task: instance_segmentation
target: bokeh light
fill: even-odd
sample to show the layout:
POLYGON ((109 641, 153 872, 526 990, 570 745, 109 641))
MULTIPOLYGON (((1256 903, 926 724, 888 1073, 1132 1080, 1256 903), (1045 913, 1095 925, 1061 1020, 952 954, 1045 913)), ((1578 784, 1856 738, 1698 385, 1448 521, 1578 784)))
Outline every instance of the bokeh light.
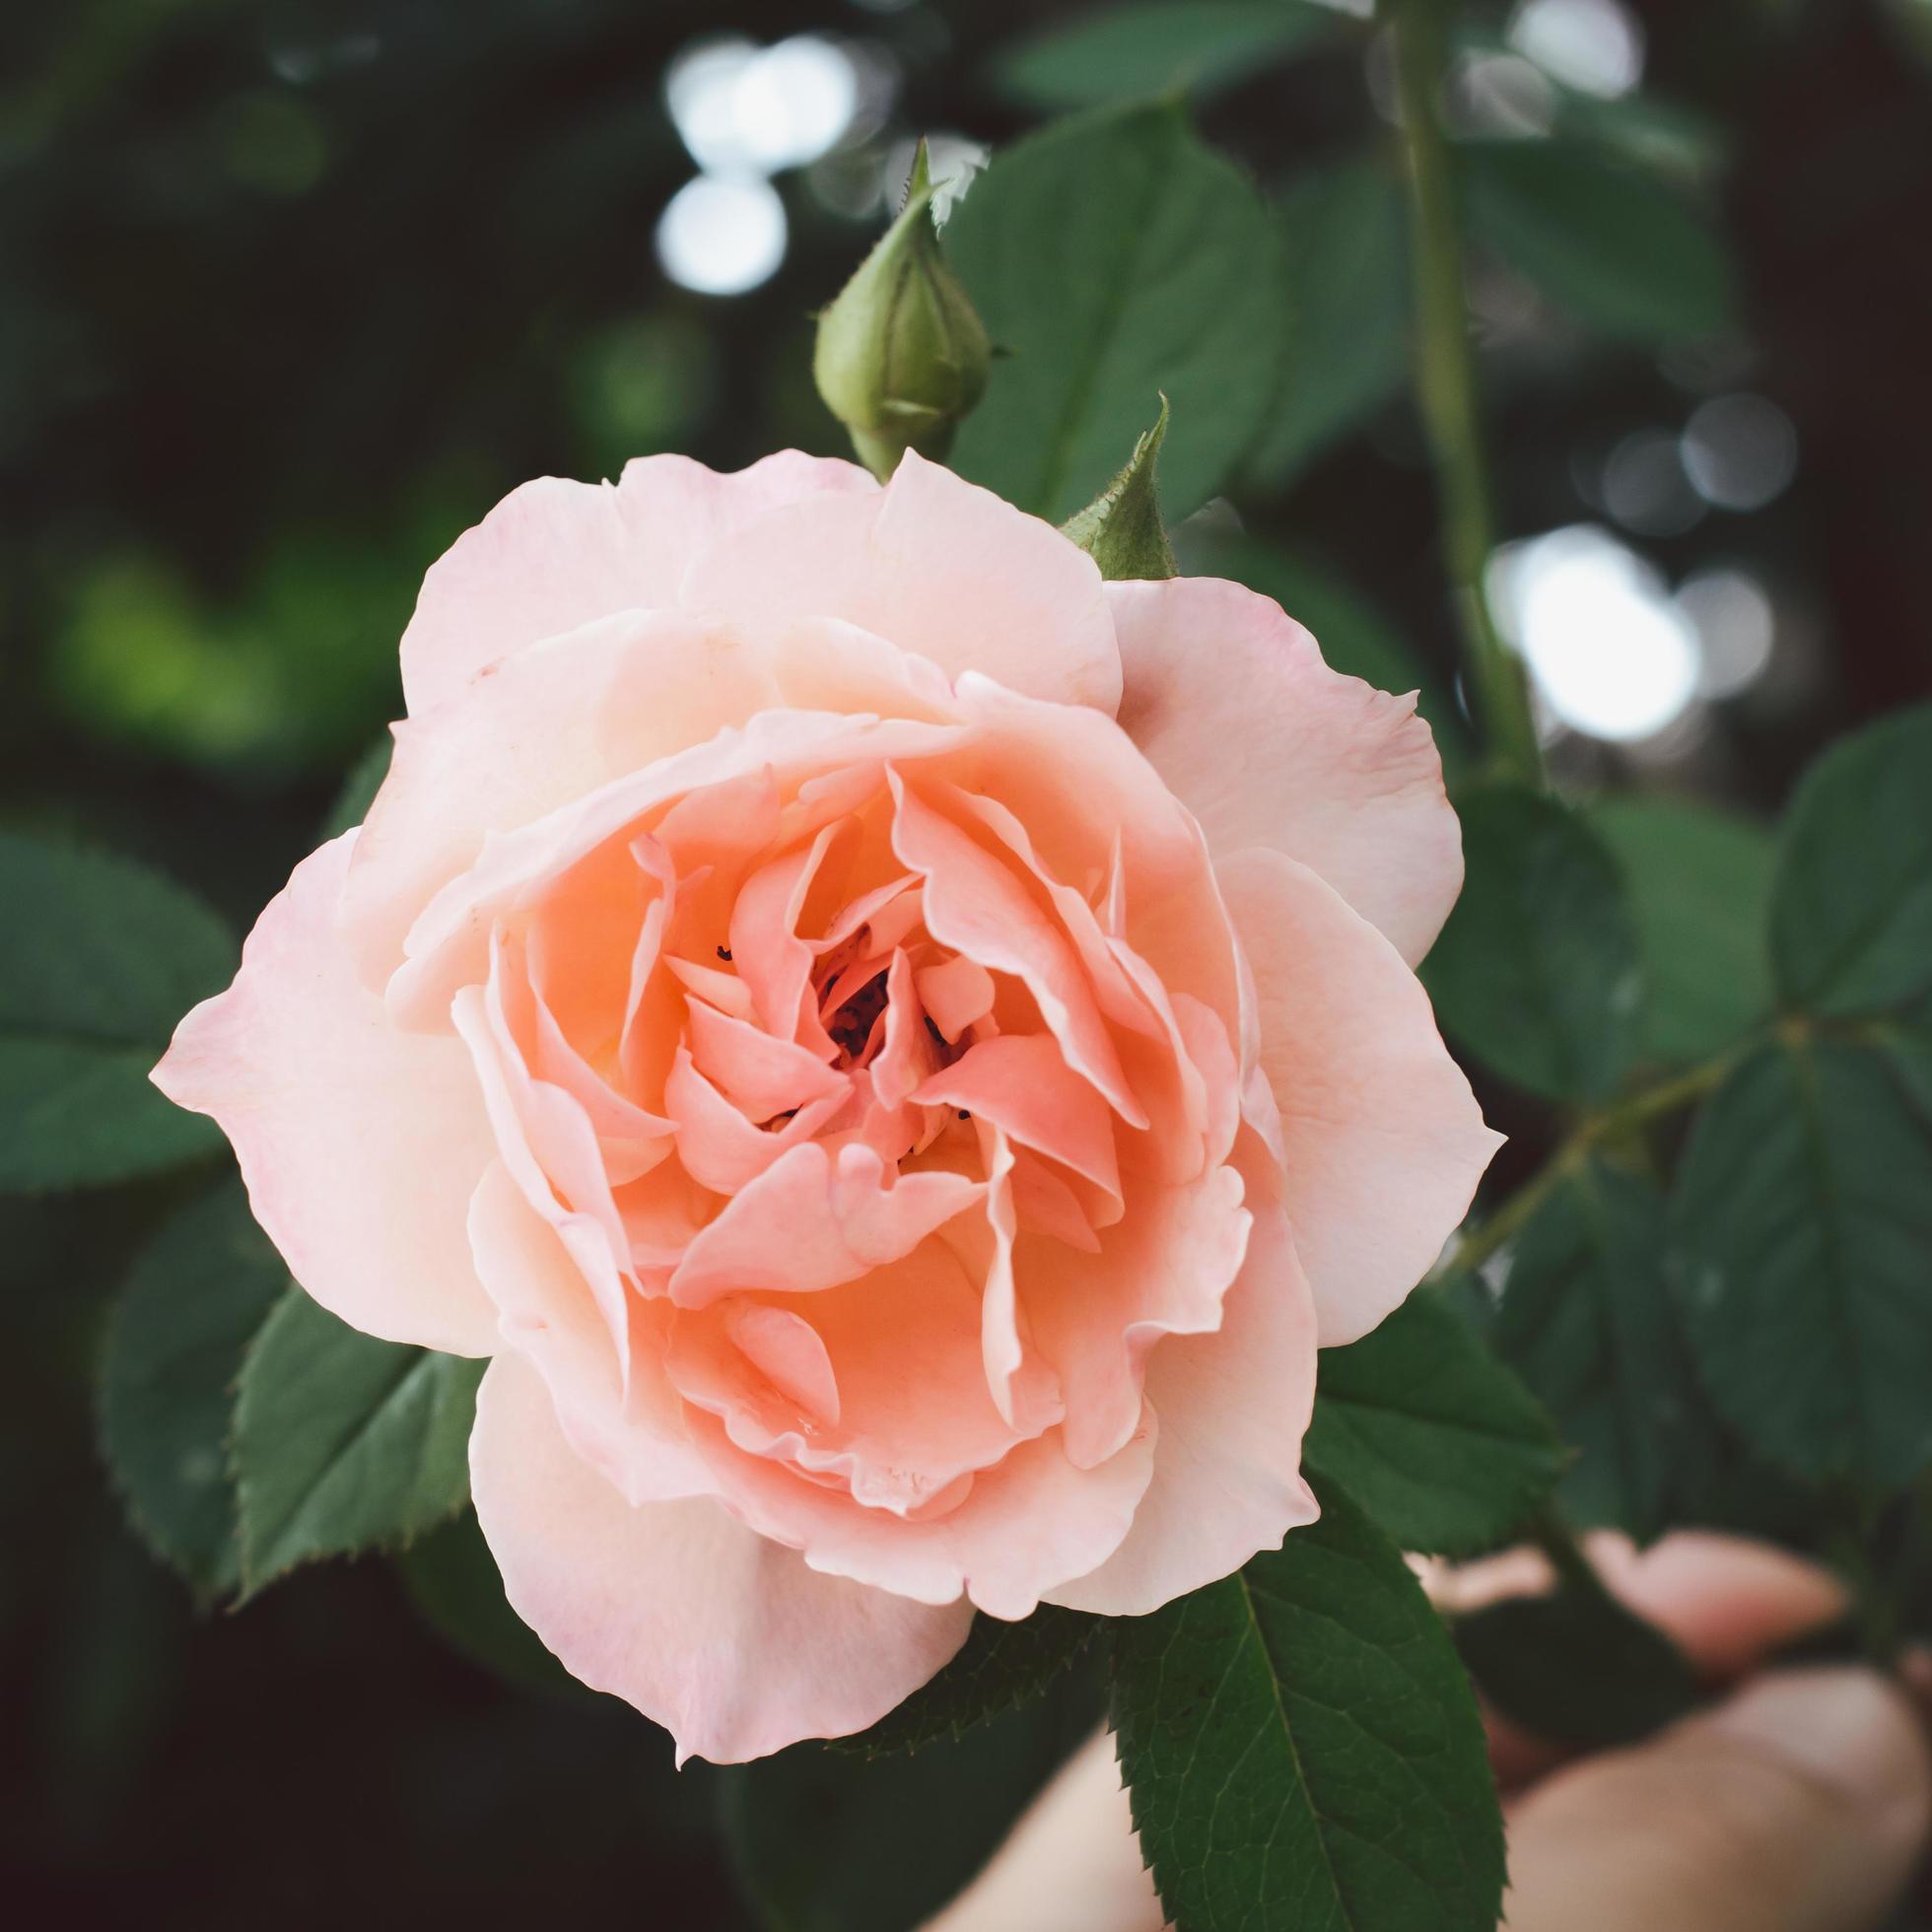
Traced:
POLYGON ((768 181, 756 176, 730 178, 703 173, 679 189, 662 211, 656 233, 656 253, 666 274, 679 285, 700 293, 723 296, 743 294, 767 281, 783 261, 789 230, 783 202, 768 181))
POLYGON ((1509 44, 1564 86, 1608 100, 1633 92, 1642 77, 1645 43, 1641 25, 1619 0, 1523 0, 1510 20, 1506 36, 1509 44))
POLYGON ((1715 397, 1699 406, 1690 417, 1682 441, 1683 463, 1691 483, 1707 503, 1724 510, 1747 512, 1762 508, 1783 493, 1795 475, 1798 453, 1797 434, 1788 416, 1773 403, 1759 395, 1739 393, 1715 397))
POLYGON ((1725 567, 1700 571, 1686 581, 1677 593, 1677 604, 1694 626, 1699 644, 1698 693, 1708 699, 1735 697, 1759 679, 1768 667, 1776 642, 1775 609, 1770 595, 1757 577, 1742 569, 1725 567))
POLYGON ((1490 561, 1486 587, 1501 629, 1528 661, 1541 697, 1560 724, 1596 738, 1622 742, 1642 740, 1662 731, 1683 714, 1698 692, 1698 634, 1653 566, 1600 525, 1573 525, 1502 548, 1490 561))

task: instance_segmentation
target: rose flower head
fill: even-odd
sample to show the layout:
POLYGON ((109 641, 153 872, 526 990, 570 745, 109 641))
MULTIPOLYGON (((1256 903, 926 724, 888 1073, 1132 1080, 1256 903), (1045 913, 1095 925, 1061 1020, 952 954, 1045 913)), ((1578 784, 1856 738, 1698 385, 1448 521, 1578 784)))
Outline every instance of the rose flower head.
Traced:
POLYGON ((910 452, 884 488, 856 465, 784 453, 727 476, 671 455, 633 462, 615 487, 541 480, 517 490, 431 570, 401 648, 407 714, 368 821, 306 859, 254 928, 233 986, 186 1016, 155 1079, 233 1139, 255 1213, 310 1295, 362 1331, 490 1360, 470 1440, 473 1502, 514 1607, 576 1675, 670 1728, 681 1753, 729 1762, 868 1726, 945 1665, 979 1612, 1019 1620, 1042 1602, 1131 1616, 1221 1577, 1316 1514, 1298 1466, 1319 1349, 1374 1328, 1433 1263, 1495 1146, 1413 973, 1460 888, 1461 845, 1429 732, 1413 705, 1329 670, 1311 638, 1268 599, 1214 579, 1113 583, 1056 529, 910 452))

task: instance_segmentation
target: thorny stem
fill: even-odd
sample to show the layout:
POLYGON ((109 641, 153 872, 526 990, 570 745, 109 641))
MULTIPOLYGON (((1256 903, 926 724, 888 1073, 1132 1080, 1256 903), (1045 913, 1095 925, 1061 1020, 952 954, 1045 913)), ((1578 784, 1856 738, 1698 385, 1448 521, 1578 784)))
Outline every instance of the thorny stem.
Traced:
POLYGON ((1404 168, 1409 189, 1414 276, 1415 385, 1440 495, 1443 551, 1462 638, 1470 704, 1499 769, 1535 787, 1544 785, 1544 769, 1523 663, 1498 633, 1484 586, 1484 567, 1495 546, 1495 520, 1481 425, 1466 299, 1461 238, 1453 198, 1450 163, 1436 105, 1446 66, 1446 34, 1442 0, 1382 0, 1393 43, 1404 168))

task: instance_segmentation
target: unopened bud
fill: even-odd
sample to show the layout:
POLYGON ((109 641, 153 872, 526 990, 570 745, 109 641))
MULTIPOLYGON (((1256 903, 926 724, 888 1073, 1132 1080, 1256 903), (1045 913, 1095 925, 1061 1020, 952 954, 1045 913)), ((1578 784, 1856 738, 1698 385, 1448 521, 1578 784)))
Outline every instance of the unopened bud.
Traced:
POLYGON ((945 456, 957 425, 981 399, 991 357, 986 330, 941 250, 932 213, 933 190, 922 143, 903 210, 830 307, 819 315, 813 372, 822 400, 847 428, 861 459, 880 478, 889 475, 907 447, 933 460, 945 456))

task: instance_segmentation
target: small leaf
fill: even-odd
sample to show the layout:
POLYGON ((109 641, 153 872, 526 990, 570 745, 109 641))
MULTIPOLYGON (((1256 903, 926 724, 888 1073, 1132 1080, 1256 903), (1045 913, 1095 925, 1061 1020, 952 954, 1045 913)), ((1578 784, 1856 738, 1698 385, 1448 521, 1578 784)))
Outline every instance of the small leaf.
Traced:
POLYGON ((364 822, 389 770, 393 751, 393 740, 385 734, 370 746, 348 771, 325 822, 322 837, 331 840, 364 822))
POLYGON ((1342 1484, 1381 1531, 1407 1551, 1466 1556, 1500 1543, 1535 1511, 1562 1472, 1564 1453, 1550 1420, 1528 1392, 1452 1308, 1423 1288, 1369 1335, 1346 1347, 1322 1350, 1317 1404, 1303 1451, 1307 1461, 1342 1484))
POLYGON ((1403 392, 1411 377, 1411 308, 1405 217, 1399 184, 1377 161, 1362 158, 1321 168, 1298 178, 1283 197, 1280 210, 1286 284, 1281 319, 1283 342, 1281 375, 1275 403, 1244 467, 1259 481, 1278 491, 1292 484, 1318 456, 1403 392))
POLYGON ((1831 747, 1814 766, 1796 791, 1783 830, 1771 913, 1771 947, 1780 998, 1786 1006, 1828 1015, 1858 1014, 1903 1005, 1932 987, 1932 706, 1924 706, 1885 720, 1831 747))
POLYGON ((1521 786, 1500 783, 1469 791, 1459 798, 1467 871, 1464 890, 1422 970, 1443 1030, 1502 1076, 1550 1099, 1590 1102, 1608 1098, 1634 1056, 1641 980, 1636 933, 1617 865, 1600 841, 1569 807, 1521 786))
POLYGON ((1398 1550, 1332 1484, 1317 1482, 1324 1515, 1231 1577, 1117 1626, 1113 1719, 1138 1835, 1169 1916, 1188 1932, 1262 1926, 1402 1928, 1402 1932, 1494 1932, 1503 1881, 1502 1831, 1480 1718, 1450 1639, 1398 1550))
POLYGON ((249 1596, 297 1563, 401 1544, 456 1513, 468 1498, 467 1439, 484 1363, 387 1343, 357 1332, 293 1287, 270 1316, 247 1354, 240 1380, 232 1453, 241 1506, 242 1584, 249 1596))
POLYGON ((1158 391, 1172 399, 1173 429, 1162 451, 1162 492, 1170 518, 1185 517, 1221 484, 1252 440, 1274 387, 1278 361, 1279 248, 1274 223, 1251 182, 1224 159, 1202 146, 1177 108, 1156 106, 1085 116, 1040 131, 997 156, 947 226, 947 249, 994 341, 1013 352, 993 370, 985 399, 961 428, 952 465, 1024 509, 1060 522, 1099 493, 1143 425, 1147 399, 1158 391))
POLYGON ((1727 1078, 1695 1125, 1678 1179, 1673 1213, 1673 1276, 1685 1328, 1706 1387, 1740 1435, 1773 1464, 1803 1478, 1845 1476, 1883 1487, 1906 1483, 1932 1461, 1932 1127, 1886 1055, 1859 1046, 1790 1036, 1753 1056, 1727 1078))
POLYGON ((1062 109, 1182 89, 1202 95, 1244 81, 1300 52, 1334 26, 1332 14, 1299 0, 1142 0, 1142 4, 1107 8, 1039 32, 1002 54, 994 72, 1001 91, 1025 104, 1062 109))
POLYGON ((1157 457, 1168 427, 1170 410, 1164 395, 1154 426, 1138 439, 1130 459, 1095 500, 1062 525, 1062 533, 1092 556, 1106 581, 1166 580, 1178 574, 1175 556, 1160 516, 1157 491, 1157 457))
POLYGON ((1768 1013, 1773 1004, 1764 934, 1774 851, 1770 837, 1749 821, 1683 799, 1624 795, 1603 800, 1586 817, 1621 864, 1640 938, 1646 986, 1642 1022, 1642 1051, 1662 1061, 1690 1062, 1716 1053, 1768 1013))
POLYGON ((0 951, 0 1189, 29 1190, 108 1182, 178 1166, 221 1146, 214 1123, 173 1108, 148 1082, 149 1073, 185 1009, 223 985, 235 969, 235 945, 224 925, 192 896, 162 875, 124 859, 16 834, 0 833, 0 903, 8 908, 8 942, 0 951))
POLYGON ((1022 1622, 1014 1622, 978 1615, 962 1649, 933 1679, 866 1732, 832 1742, 835 1748, 876 1757, 914 1751, 938 1739, 956 1738, 973 1727, 1038 1697, 1081 1653, 1099 1628, 1099 1620, 1084 1614, 1043 1605, 1022 1622))
POLYGON ((1709 335, 1725 328, 1732 319, 1734 275, 1722 240, 1681 195, 1650 175, 1578 142, 1506 140, 1469 144, 1460 153, 1467 216, 1472 232, 1580 321, 1610 336, 1649 342, 1709 335))
POLYGON ((1563 1484, 1565 1512, 1582 1524, 1621 1527, 1641 1540, 1655 1536, 1669 1523, 1683 1481, 1710 1459, 1709 1425, 1667 1282, 1665 1202, 1654 1184, 1591 1159, 1564 1178, 1530 1220, 1511 1250, 1494 1336, 1495 1346, 1553 1414, 1565 1439, 1579 1453, 1563 1484))
POLYGON ((1545 1596, 1509 1599, 1456 1621, 1455 1644, 1485 1696, 1503 1716, 1540 1737, 1587 1748, 1610 1747, 1641 1738, 1688 1713, 1696 1704, 1696 1685, 1687 1658, 1664 1633, 1633 1616, 1601 1588, 1570 1586, 1545 1596))
POLYGON ((138 1260, 118 1302, 107 1339, 99 1393, 102 1451, 142 1539, 203 1597, 233 1588, 238 1578, 235 1490, 226 1460, 235 1386, 247 1346, 289 1284, 287 1270, 250 1213, 240 1182, 229 1181, 176 1213, 138 1260))

